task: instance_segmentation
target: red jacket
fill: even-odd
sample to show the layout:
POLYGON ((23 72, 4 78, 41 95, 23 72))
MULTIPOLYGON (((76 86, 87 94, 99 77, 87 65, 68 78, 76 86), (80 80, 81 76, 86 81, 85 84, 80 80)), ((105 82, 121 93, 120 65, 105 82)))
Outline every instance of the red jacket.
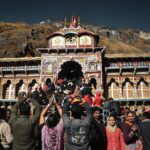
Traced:
POLYGON ((91 97, 89 95, 85 95, 84 98, 84 100, 89 104, 87 105, 92 106, 92 102, 93 104, 91 97))
POLYGON ((95 105, 93 106, 101 107, 102 103, 101 94, 100 92, 96 92, 96 96, 95 96, 93 104, 95 105))
POLYGON ((106 133, 108 142, 107 149, 108 150, 115 150, 113 149, 118 150, 125 150, 125 146, 123 138, 123 136, 120 129, 118 128, 116 128, 115 132, 111 132, 107 126, 106 128, 106 133))

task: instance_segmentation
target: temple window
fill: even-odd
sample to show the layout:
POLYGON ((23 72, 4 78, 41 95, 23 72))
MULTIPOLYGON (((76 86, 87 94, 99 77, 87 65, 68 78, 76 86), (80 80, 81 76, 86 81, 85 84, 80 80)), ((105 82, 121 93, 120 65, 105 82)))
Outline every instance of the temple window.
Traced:
POLYGON ((3 98, 7 99, 11 99, 14 98, 14 87, 9 79, 3 87, 3 98))
POLYGON ((130 80, 127 78, 125 82, 123 84, 123 97, 127 99, 132 99, 134 95, 134 90, 132 81, 131 83, 130 80))
POLYGON ((109 92, 109 97, 114 98, 119 98, 119 86, 117 82, 116 83, 115 79, 111 79, 110 83, 108 84, 109 92))
POLYGON ((142 77, 139 82, 137 84, 137 92, 138 90, 137 94, 138 92, 138 97, 141 98, 148 98, 149 94, 148 96, 149 91, 148 87, 148 83, 146 82, 145 81, 142 77))

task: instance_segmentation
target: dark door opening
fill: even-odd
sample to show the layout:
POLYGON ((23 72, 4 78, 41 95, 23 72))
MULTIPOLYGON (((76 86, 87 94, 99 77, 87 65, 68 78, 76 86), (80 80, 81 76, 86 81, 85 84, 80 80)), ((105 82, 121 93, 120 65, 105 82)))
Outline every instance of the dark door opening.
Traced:
POLYGON ((96 90, 97 84, 96 79, 95 78, 91 78, 89 84, 90 82, 90 86, 92 86, 92 83, 93 85, 96 90))
POLYGON ((58 75, 58 79, 65 79, 63 78, 70 79, 75 79, 73 78, 77 79, 81 79, 79 78, 83 77, 82 67, 81 66, 78 62, 74 61, 68 61, 64 62, 61 66, 61 70, 58 75))

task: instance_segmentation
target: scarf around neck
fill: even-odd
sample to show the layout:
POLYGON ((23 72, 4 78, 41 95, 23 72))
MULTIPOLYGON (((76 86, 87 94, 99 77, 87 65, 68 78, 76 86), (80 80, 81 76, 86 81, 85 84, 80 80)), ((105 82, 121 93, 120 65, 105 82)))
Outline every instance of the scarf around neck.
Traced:
POLYGON ((107 123, 107 127, 111 132, 115 132, 116 128, 117 128, 116 124, 113 126, 112 126, 108 124, 107 123))

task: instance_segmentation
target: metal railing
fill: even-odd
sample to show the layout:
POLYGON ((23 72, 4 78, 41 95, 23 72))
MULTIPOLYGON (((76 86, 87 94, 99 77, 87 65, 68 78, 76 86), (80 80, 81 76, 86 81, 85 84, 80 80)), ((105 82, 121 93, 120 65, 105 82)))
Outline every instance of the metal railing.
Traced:
MULTIPOLYGON (((102 107, 100 107, 102 119, 105 124, 107 121, 108 116, 113 115, 110 111, 102 107)), ((123 121, 121 117, 117 116, 114 117, 117 118, 122 124, 123 121)))
MULTIPOLYGON (((108 110, 106 108, 100 107, 102 119, 105 124, 107 121, 107 117, 113 114, 108 110)), ((7 105, 8 106, 12 106, 18 101, 16 99, 12 100, 4 99, 0 99, 0 104, 1 102, 3 106, 7 105)), ((117 116, 114 116, 121 122, 123 122, 122 118, 117 116)), ((69 116, 71 119, 72 117, 71 112, 70 111, 69 116)), ((54 107, 51 111, 52 111, 53 114, 55 111, 54 107)), ((40 106, 43 108, 44 108, 44 106, 40 106)))
POLYGON ((139 62, 135 64, 135 62, 124 62, 122 63, 110 63, 108 68, 119 68, 121 65, 123 68, 128 67, 136 67, 134 66, 141 67, 149 67, 149 62, 139 62))
POLYGON ((40 70, 41 66, 8 66, 6 67, 2 67, 0 68, 2 72, 3 71, 18 71, 25 70, 23 71, 34 70, 40 70))

